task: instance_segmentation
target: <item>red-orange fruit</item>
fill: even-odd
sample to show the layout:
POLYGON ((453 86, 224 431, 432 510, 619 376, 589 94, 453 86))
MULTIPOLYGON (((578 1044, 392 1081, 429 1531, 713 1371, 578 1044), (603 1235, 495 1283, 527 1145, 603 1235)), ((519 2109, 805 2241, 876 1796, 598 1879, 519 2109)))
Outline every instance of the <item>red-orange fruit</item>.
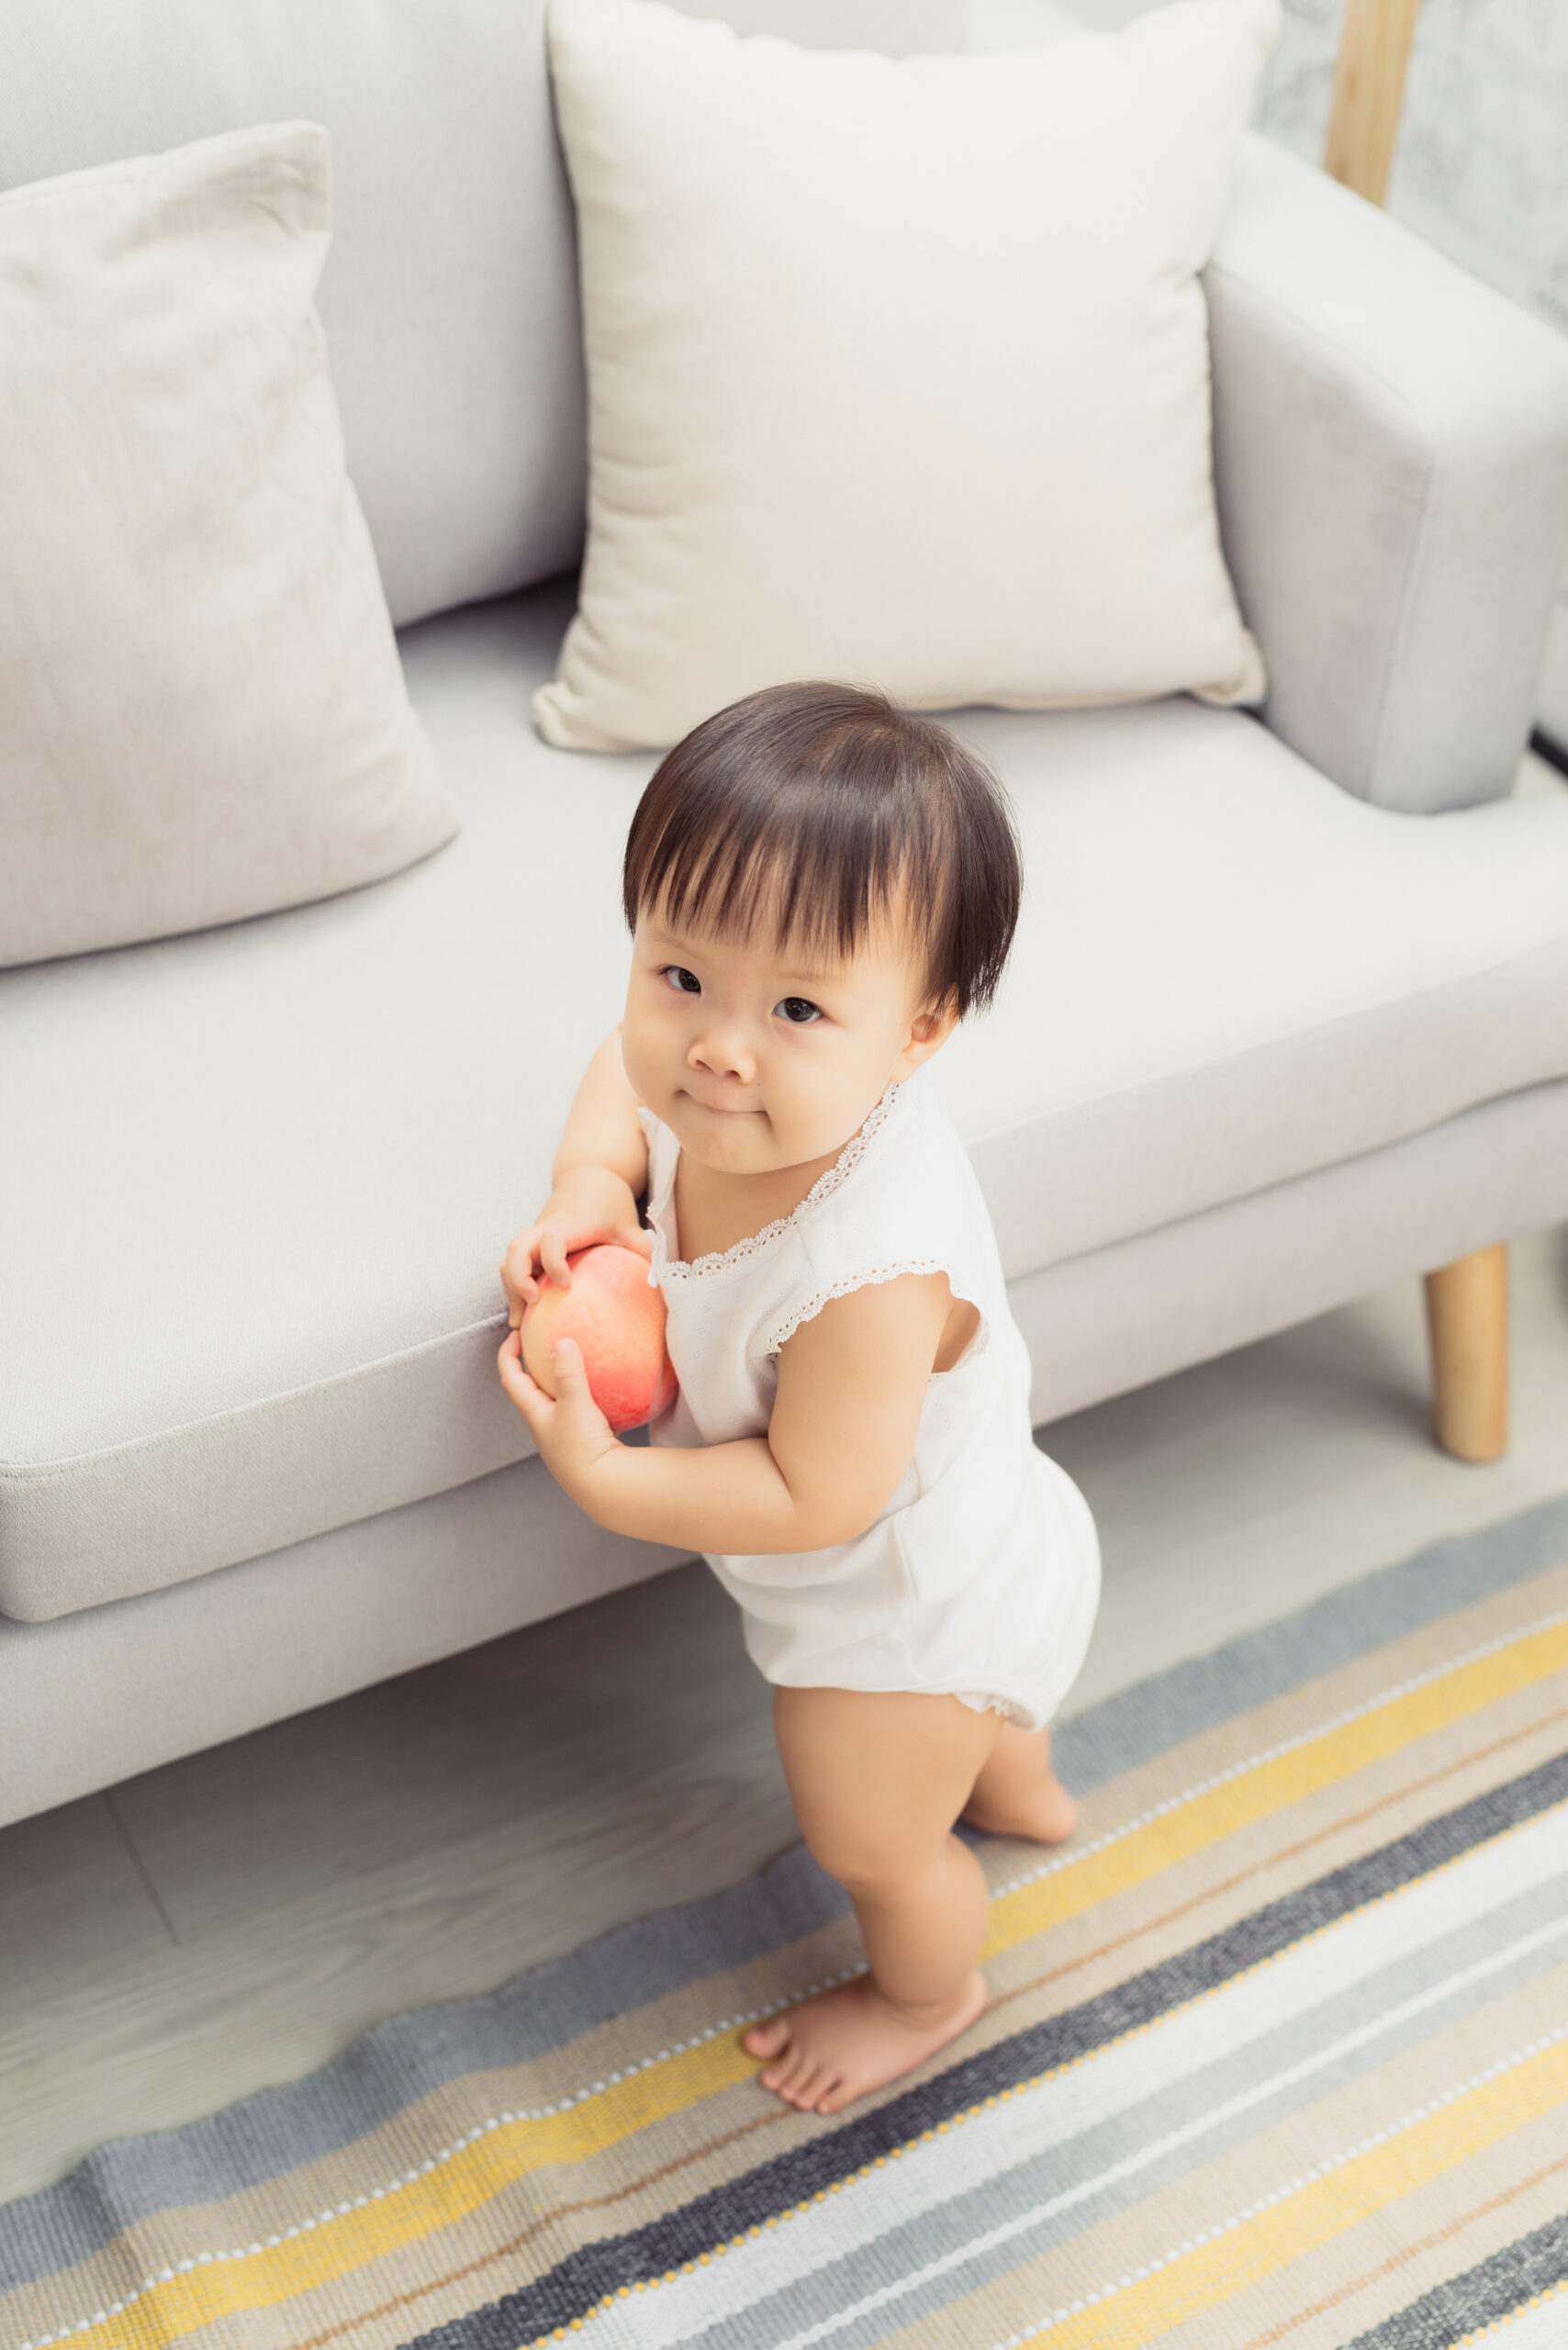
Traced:
POLYGON ((621 1434, 656 1417, 673 1400, 678 1388, 665 1344, 666 1305, 661 1292, 647 1281, 648 1261, 637 1252, 613 1244, 599 1244, 568 1256, 572 1282, 566 1290, 546 1281, 536 1300, 525 1310, 521 1326, 523 1364, 539 1386, 554 1397, 553 1347, 563 1337, 575 1340, 581 1350, 590 1392, 611 1427, 621 1434))

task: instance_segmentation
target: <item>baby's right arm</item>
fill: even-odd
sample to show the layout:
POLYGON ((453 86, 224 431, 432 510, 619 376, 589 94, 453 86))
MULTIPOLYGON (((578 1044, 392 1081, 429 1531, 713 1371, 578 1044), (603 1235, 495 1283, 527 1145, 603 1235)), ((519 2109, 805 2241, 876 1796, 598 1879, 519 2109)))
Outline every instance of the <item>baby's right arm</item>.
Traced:
POLYGON ((596 1050, 578 1089, 553 1165, 553 1195, 533 1225, 510 1243, 500 1270, 512 1329, 519 1326, 524 1306, 537 1297, 543 1275, 560 1286, 570 1286, 567 1254, 597 1243, 612 1242, 651 1257, 653 1238, 640 1225, 637 1203, 648 1181, 647 1145, 637 1113, 637 1101, 624 1071, 619 1026, 596 1050))

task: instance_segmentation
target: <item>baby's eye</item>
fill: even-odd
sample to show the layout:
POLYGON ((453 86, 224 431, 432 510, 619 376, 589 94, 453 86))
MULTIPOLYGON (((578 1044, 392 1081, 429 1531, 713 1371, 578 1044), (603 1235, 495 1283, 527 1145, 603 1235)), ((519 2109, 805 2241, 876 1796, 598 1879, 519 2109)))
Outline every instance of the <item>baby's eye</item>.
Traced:
POLYGON ((700 982, 693 972, 682 967, 671 966, 664 968, 662 974, 676 990, 689 994, 700 993, 700 982))
POLYGON ((793 1024, 810 1024, 823 1018, 821 1009, 807 1000, 792 996, 782 1000, 775 1008, 778 1013, 793 1024))

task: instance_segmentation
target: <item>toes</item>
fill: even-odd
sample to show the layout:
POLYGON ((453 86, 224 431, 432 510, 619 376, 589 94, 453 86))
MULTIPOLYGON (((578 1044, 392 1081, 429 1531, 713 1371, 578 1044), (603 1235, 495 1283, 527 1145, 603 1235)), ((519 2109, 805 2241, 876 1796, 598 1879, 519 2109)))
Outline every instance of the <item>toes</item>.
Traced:
POLYGON ((765 2071, 761 2077, 761 2085, 798 2109, 809 2106, 811 2087, 821 2077, 821 2067, 795 2048, 789 2052, 784 2060, 765 2071))
POLYGON ((799 2048, 788 2042, 779 2057, 761 2076, 762 2086, 779 2094, 788 2095, 793 2083, 800 2077, 803 2068, 804 2060, 799 2048))
POLYGON ((790 2101, 804 2112, 819 2109, 818 2100, 825 2087, 829 2077, 820 2065, 812 2065, 793 2086, 790 2101))
POLYGON ((818 2068, 804 2058, 799 2058, 780 2083, 779 2093, 790 2102, 800 2108, 807 2102, 808 2085, 815 2076, 818 2068))
POLYGON ((755 2025, 743 2035, 743 2046, 755 2056, 766 2060, 778 2056, 789 2043, 788 2018, 779 2016, 755 2025))
POLYGON ((823 2115, 834 2113, 852 2099, 852 2093, 841 2078, 834 2077, 815 2099, 814 2109, 823 2115))

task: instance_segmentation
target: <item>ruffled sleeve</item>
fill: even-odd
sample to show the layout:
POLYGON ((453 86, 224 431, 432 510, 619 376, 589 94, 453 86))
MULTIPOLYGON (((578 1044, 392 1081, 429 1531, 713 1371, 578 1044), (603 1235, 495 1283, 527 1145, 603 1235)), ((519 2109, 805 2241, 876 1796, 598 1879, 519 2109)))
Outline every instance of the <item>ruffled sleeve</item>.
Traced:
POLYGON ((910 1274, 946 1274, 953 1296, 976 1305, 982 1325, 965 1359, 982 1353, 991 1336, 987 1301, 996 1294, 1001 1267, 993 1267, 994 1243, 971 1166, 926 1069, 922 1070, 897 1089, 895 1112, 861 1158, 798 1222, 788 1295, 776 1297, 764 1333, 765 1352, 775 1357, 791 1336, 832 1300, 910 1274))

